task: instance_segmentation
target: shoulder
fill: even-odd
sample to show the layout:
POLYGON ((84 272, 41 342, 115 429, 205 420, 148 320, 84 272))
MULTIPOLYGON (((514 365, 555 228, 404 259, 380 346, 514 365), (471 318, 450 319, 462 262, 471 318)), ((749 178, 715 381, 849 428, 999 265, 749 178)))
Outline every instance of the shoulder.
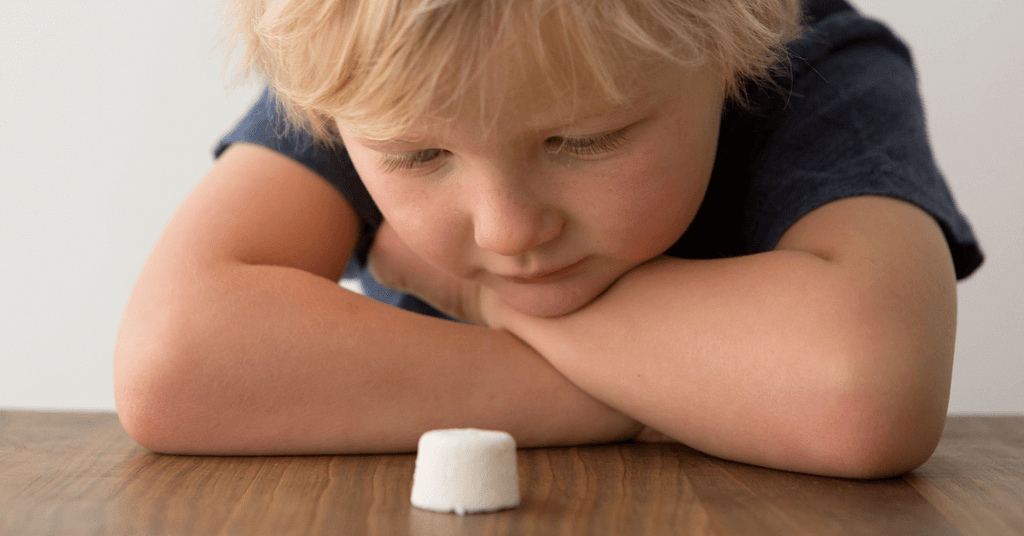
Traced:
POLYGON ((217 142, 212 153, 219 159, 231 146, 244 144, 260 146, 300 164, 335 188, 355 210, 361 221, 363 231, 356 249, 356 258, 363 264, 374 233, 382 220, 382 215, 366 189, 352 164, 344 147, 339 144, 328 146, 316 143, 312 137, 286 121, 281 108, 271 89, 265 88, 263 92, 237 124, 217 142))
POLYGON ((810 0, 806 5, 807 32, 788 45, 795 75, 799 76, 816 62, 839 51, 847 52, 852 45, 872 45, 910 59, 910 51, 904 42, 883 22, 866 16, 844 0, 810 0))
POLYGON ((903 200, 931 215, 939 224, 955 257, 957 277, 966 277, 981 264, 983 257, 968 221, 962 216, 934 159, 911 55, 904 43, 883 23, 866 18, 842 0, 812 1, 808 3, 809 30, 790 46, 790 65, 774 79, 774 85, 752 87, 750 107, 731 109, 723 119, 718 159, 711 192, 727 191, 725 208, 733 205, 740 253, 754 253, 773 249, 787 230, 812 211, 836 200, 859 196, 879 196, 903 200))

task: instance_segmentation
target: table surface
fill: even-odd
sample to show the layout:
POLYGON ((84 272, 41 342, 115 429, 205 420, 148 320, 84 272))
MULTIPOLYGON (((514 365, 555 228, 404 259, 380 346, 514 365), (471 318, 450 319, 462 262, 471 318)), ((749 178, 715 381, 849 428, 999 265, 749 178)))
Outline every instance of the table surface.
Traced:
POLYGON ((678 444, 621 444, 565 448, 521 449, 518 453, 522 502, 518 508, 496 513, 461 516, 424 511, 411 507, 409 500, 415 455, 308 456, 298 457, 202 457, 157 455, 137 445, 126 434, 114 414, 0 411, 0 535, 82 534, 180 535, 459 534, 630 534, 779 534, 1014 535, 1024 535, 1024 416, 949 417, 939 448, 925 465, 903 477, 880 481, 857 481, 787 473, 716 459, 678 444))

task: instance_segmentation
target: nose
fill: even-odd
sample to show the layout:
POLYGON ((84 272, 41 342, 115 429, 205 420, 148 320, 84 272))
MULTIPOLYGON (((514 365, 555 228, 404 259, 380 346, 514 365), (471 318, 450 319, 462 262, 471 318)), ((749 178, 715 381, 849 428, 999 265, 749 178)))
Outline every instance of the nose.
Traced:
POLYGON ((510 189, 507 185, 495 184, 486 188, 484 194, 478 197, 473 212, 474 238, 478 247, 506 256, 517 256, 560 236, 566 221, 553 206, 547 205, 525 192, 510 189))

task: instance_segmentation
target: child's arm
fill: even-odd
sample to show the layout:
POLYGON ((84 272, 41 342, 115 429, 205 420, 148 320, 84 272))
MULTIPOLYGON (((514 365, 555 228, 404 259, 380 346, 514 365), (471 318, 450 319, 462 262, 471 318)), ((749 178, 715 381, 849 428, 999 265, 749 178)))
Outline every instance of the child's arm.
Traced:
POLYGON ((698 261, 664 258, 628 273, 603 296, 577 313, 551 320, 511 314, 504 317, 507 328, 535 348, 574 383, 619 410, 695 448, 725 458, 789 470, 854 477, 876 477, 901 473, 917 467, 931 455, 940 437, 947 409, 956 327, 955 274, 946 242, 935 220, 914 206, 890 199, 863 197, 834 202, 811 213, 789 230, 774 252, 731 259, 698 261))
POLYGON ((787 470, 852 477, 877 477, 905 472, 923 463, 935 448, 943 427, 949 392, 956 325, 955 277, 949 251, 939 227, 928 214, 906 203, 879 197, 857 197, 831 203, 809 214, 789 230, 772 253, 701 262, 663 257, 627 273, 603 295, 577 312, 550 320, 519 314, 483 294, 483 316, 526 341, 578 386, 615 408, 684 443, 720 457, 787 470))
POLYGON ((257 146, 237 145, 228 150, 177 212, 147 260, 128 305, 118 337, 114 366, 116 398, 120 417, 131 436, 145 447, 162 452, 214 454, 328 453, 414 450, 419 434, 434 427, 471 426, 509 430, 523 446, 622 440, 636 433, 641 426, 578 389, 524 343, 505 332, 441 320, 400 310, 347 291, 337 284, 359 233, 358 220, 350 206, 330 185, 296 162, 257 146))

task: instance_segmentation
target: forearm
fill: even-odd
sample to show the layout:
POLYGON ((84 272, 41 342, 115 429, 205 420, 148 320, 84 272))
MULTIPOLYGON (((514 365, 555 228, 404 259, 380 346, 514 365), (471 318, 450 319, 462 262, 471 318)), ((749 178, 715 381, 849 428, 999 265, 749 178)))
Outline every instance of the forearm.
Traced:
POLYGON ((948 395, 949 376, 939 367, 930 369, 913 360, 889 359, 896 353, 918 351, 900 347, 902 324, 881 318, 866 320, 877 304, 857 302, 857 293, 839 267, 816 256, 800 252, 778 251, 760 255, 708 261, 666 259, 640 267, 622 278, 601 297, 576 313, 551 320, 514 314, 505 319, 507 328, 533 347, 576 384, 617 409, 693 447, 721 457, 766 466, 813 473, 857 475, 862 467, 883 465, 860 457, 873 455, 860 448, 885 449, 892 445, 871 445, 872 438, 910 437, 929 443, 945 414, 934 401, 948 395), (891 412, 897 403, 912 406, 905 412, 891 412), (891 435, 892 427, 903 427, 903 435, 891 435))
POLYGON ((292 268, 235 264, 211 270, 177 290, 143 286, 132 300, 146 305, 129 306, 119 338, 114 372, 118 406, 127 428, 144 446, 167 452, 217 454, 348 453, 414 450, 419 435, 428 429, 471 426, 509 431, 523 447, 621 440, 636 432, 638 424, 580 390, 525 344, 505 332, 445 321, 403 311, 344 290, 332 281, 292 268))

